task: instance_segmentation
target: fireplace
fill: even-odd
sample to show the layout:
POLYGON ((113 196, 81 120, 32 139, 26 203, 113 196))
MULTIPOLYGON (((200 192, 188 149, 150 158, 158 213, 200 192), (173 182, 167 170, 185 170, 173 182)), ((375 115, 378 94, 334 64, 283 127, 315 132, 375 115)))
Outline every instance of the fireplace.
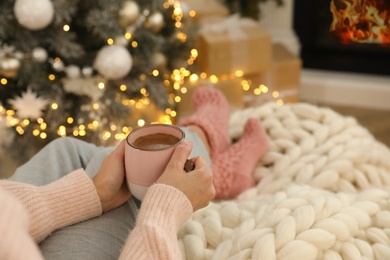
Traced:
POLYGON ((303 68, 337 71, 364 73, 383 75, 390 75, 390 0, 294 0, 293 23, 293 27, 299 39, 301 46, 300 54, 303 61, 303 68))

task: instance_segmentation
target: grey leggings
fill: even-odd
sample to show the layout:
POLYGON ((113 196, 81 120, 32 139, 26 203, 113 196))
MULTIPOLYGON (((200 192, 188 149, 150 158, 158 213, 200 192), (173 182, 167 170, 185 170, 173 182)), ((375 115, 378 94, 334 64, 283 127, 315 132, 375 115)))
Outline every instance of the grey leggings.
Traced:
MULTIPOLYGON (((40 248, 45 259, 80 259, 84 260, 89 259, 93 260, 104 259, 117 259, 129 233, 134 227, 139 206, 139 202, 136 199, 132 198, 123 205, 96 218, 73 225, 56 231, 40 243, 40 248)), ((95 176, 103 160, 114 148, 112 147, 98 147, 92 144, 84 142, 73 138, 67 137, 56 139, 47 145, 25 164, 18 168, 10 180, 33 184, 38 186, 50 183, 79 168, 83 168, 90 177, 95 176)), ((203 144, 197 135, 189 131, 184 127, 186 138, 193 143, 193 150, 190 157, 203 156, 210 164, 210 158, 203 144)))

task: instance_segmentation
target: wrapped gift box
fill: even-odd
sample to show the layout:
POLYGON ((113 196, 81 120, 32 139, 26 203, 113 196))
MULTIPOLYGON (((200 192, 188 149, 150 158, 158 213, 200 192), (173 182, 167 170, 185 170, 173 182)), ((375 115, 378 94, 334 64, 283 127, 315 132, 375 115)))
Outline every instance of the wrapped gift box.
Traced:
POLYGON ((264 72, 260 73, 246 75, 245 77, 251 84, 251 91, 247 91, 253 97, 245 98, 247 107, 249 105, 257 104, 263 100, 269 101, 273 99, 280 99, 287 103, 299 102, 299 94, 300 80, 302 65, 302 60, 298 57, 290 52, 284 45, 278 43, 272 44, 272 60, 270 69, 264 72), (267 95, 262 94, 257 97, 257 101, 252 91, 262 85, 267 85, 268 91, 267 95), (278 96, 271 96, 274 91, 278 92, 278 96), (264 97, 268 95, 268 99, 264 97))
POLYGON ((187 90, 186 94, 177 93, 181 98, 181 102, 177 103, 176 110, 178 115, 177 119, 191 115, 194 111, 192 105, 192 95, 196 89, 196 88, 204 86, 210 86, 220 90, 225 96, 228 102, 229 102, 230 110, 233 111, 237 109, 241 109, 245 107, 244 102, 244 91, 241 85, 242 78, 235 78, 231 79, 221 80, 216 83, 212 83, 211 81, 207 80, 201 80, 194 82, 188 82, 183 85, 187 90))
POLYGON ((235 15, 210 24, 209 26, 204 25, 200 30, 197 39, 197 47, 199 55, 196 61, 200 69, 210 75, 217 75, 234 74, 238 71, 244 74, 250 74, 263 72, 269 69, 271 62, 272 47, 270 34, 255 21, 248 18, 241 18, 235 15))
POLYGON ((191 11, 195 11, 195 13, 194 20, 199 21, 203 21, 204 19, 215 18, 225 17, 229 15, 229 9, 224 4, 219 1, 215 0, 182 0, 180 5, 184 5, 183 9, 188 9, 191 11))

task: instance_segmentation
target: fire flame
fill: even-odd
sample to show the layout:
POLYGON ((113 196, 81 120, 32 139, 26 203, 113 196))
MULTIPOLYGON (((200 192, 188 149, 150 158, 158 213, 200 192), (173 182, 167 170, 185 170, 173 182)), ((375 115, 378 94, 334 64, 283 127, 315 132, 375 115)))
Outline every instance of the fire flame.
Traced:
POLYGON ((390 44, 390 6, 387 0, 332 0, 330 6, 330 10, 333 16, 333 20, 330 27, 330 31, 340 38, 341 43, 346 44, 354 42, 363 43, 390 44))

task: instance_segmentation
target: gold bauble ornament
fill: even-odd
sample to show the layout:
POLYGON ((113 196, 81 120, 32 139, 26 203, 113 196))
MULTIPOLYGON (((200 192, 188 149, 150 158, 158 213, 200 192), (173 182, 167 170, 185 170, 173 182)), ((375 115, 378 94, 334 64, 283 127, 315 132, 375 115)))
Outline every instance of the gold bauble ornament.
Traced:
POLYGON ((125 28, 135 23, 138 18, 140 14, 140 9, 138 5, 135 1, 125 1, 123 4, 122 8, 119 12, 119 24, 124 28, 125 28))
POLYGON ((163 53, 159 52, 154 52, 152 58, 153 66, 157 69, 164 69, 167 65, 167 58, 163 53))
POLYGON ((17 76, 20 68, 21 67, 21 63, 17 58, 11 57, 7 57, 0 60, 0 74, 7 78, 13 78, 17 76))

